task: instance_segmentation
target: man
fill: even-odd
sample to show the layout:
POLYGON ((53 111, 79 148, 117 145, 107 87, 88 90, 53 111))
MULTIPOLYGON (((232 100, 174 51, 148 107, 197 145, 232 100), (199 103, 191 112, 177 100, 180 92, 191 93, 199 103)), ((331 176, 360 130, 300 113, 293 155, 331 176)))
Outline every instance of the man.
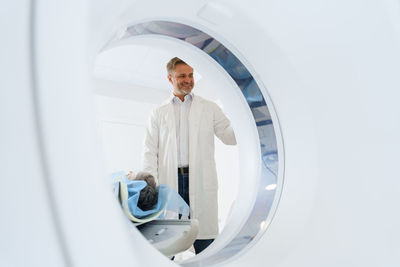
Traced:
POLYGON ((194 85, 193 68, 180 59, 176 57, 169 61, 167 65, 168 79, 173 88, 172 96, 168 100, 152 111, 149 120, 145 137, 143 163, 143 170, 152 174, 160 184, 166 184, 175 189, 190 206, 191 218, 199 220, 199 235, 194 244, 195 252, 199 253, 212 243, 218 232, 218 200, 217 196, 218 185, 214 155, 214 133, 224 144, 235 145, 236 141, 234 133, 229 121, 220 108, 214 103, 192 93, 194 85))

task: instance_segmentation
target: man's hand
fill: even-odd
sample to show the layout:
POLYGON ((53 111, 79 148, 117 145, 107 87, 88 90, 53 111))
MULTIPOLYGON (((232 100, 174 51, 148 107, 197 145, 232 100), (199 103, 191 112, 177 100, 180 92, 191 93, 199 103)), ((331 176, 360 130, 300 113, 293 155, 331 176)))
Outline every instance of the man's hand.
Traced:
POLYGON ((129 171, 129 173, 127 175, 127 179, 130 180, 135 180, 135 176, 136 176, 133 171, 129 171))

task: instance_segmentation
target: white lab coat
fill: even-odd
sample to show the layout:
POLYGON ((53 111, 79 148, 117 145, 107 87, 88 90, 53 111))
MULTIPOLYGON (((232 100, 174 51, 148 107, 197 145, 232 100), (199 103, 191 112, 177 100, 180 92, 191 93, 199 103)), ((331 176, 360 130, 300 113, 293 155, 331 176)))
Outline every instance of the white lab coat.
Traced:
MULTIPOLYGON (((191 218, 196 218, 199 222, 199 232, 198 239, 208 239, 215 238, 218 233, 218 185, 215 160, 214 155, 214 134, 224 143, 230 145, 235 145, 236 141, 234 133, 229 121, 218 105, 199 96, 193 94, 193 98, 188 119, 189 135, 189 195, 191 218)), ((167 184, 178 192, 177 155, 176 131, 174 110, 171 97, 158 107, 153 110, 150 116, 146 132, 144 146, 144 153, 142 165, 143 171, 150 172, 156 179, 159 184, 167 184)))

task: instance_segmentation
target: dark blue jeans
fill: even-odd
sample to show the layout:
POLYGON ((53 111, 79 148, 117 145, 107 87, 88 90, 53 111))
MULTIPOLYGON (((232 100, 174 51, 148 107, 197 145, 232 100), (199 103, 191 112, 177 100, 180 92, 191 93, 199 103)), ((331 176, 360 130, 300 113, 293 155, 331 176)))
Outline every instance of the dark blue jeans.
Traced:
POLYGON ((195 250, 195 253, 198 254, 208 247, 214 240, 215 239, 197 239, 194 243, 193 245, 195 250))
POLYGON ((178 172, 178 192, 180 196, 184 199, 186 203, 190 206, 189 195, 189 173, 182 174, 178 172))
MULTIPOLYGON (((178 171, 178 192, 180 196, 184 199, 186 203, 190 206, 189 195, 189 174, 187 173, 182 174, 178 171)), ((193 245, 195 250, 195 253, 198 254, 209 246, 214 240, 215 239, 197 239, 194 243, 193 245)), ((179 219, 181 219, 182 214, 179 214, 179 219)))

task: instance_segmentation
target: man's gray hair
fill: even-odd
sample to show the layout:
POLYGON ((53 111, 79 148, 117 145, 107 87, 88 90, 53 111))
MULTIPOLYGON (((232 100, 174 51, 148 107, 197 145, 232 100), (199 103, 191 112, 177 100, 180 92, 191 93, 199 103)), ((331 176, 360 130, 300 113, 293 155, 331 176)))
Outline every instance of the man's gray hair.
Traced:
POLYGON ((188 65, 188 64, 179 58, 177 57, 172 58, 166 65, 167 71, 170 75, 174 70, 176 65, 181 64, 183 64, 188 65))

